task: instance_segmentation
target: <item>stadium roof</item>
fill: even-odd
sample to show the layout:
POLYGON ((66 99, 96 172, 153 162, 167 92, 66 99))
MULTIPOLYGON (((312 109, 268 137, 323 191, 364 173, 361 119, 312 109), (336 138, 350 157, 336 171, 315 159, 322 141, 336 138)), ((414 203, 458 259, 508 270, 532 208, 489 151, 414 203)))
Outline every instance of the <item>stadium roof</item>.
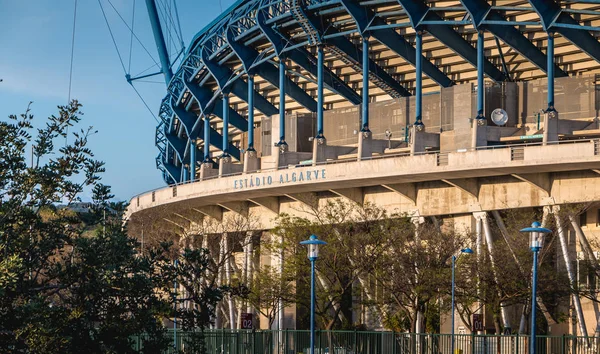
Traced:
POLYGON ((313 112, 316 95, 316 46, 324 46, 326 69, 325 109, 329 109, 359 104, 362 84, 361 59, 363 37, 370 43, 370 96, 377 101, 413 94, 415 84, 415 31, 423 31, 423 86, 426 93, 461 83, 476 82, 476 44, 478 31, 485 31, 485 76, 492 82, 532 80, 545 77, 547 69, 545 52, 549 33, 555 37, 555 73, 556 77, 597 73, 600 69, 600 44, 597 38, 600 28, 600 1, 540 0, 519 1, 499 0, 438 0, 239 0, 195 36, 181 65, 170 84, 160 112, 162 122, 157 129, 157 145, 160 151, 156 165, 163 171, 166 180, 177 180, 173 177, 189 157, 189 137, 196 141, 198 128, 204 118, 210 119, 216 135, 222 128, 221 94, 229 94, 232 111, 229 129, 234 136, 246 130, 245 119, 248 95, 246 81, 249 73, 255 77, 255 106, 259 115, 273 115, 277 113, 279 94, 277 67, 281 57, 287 63, 286 112, 313 112))

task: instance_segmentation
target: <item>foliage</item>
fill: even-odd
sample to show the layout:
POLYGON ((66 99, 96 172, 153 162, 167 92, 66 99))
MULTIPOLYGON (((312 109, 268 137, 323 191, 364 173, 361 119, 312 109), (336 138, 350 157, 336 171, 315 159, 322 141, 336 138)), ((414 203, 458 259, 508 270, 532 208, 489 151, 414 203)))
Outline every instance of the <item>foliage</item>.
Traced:
POLYGON ((121 220, 122 204, 115 204, 109 210, 110 188, 100 183, 100 175, 104 170, 104 164, 94 158, 92 151, 87 147, 88 139, 94 132, 92 127, 75 132, 67 144, 68 129, 80 123, 80 104, 73 100, 69 105, 58 107, 58 115, 50 117, 45 125, 32 137, 33 119, 29 109, 21 116, 11 116, 8 122, 0 122, 0 293, 0 352, 56 353, 78 353, 84 350, 91 353, 127 353, 133 351, 131 336, 146 333, 149 339, 144 344, 144 351, 154 353, 163 349, 166 344, 161 319, 166 303, 153 291, 157 280, 159 263, 154 259, 139 255, 136 250, 137 242, 127 236, 121 220), (92 189, 94 196, 93 213, 78 213, 71 210, 68 205, 78 201, 83 191, 92 189), (32 161, 28 164, 26 151, 30 146, 33 152, 32 161), (59 203, 66 203, 68 207, 55 207, 59 203), (61 147, 55 146, 59 140, 61 147))

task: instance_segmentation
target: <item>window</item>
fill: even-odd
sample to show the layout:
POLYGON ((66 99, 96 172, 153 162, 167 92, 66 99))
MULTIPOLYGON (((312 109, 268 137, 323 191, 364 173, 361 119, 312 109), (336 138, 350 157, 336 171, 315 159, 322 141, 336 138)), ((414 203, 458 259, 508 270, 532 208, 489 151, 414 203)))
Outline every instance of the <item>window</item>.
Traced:
POLYGON ((587 211, 583 211, 579 216, 579 225, 582 227, 586 227, 587 225, 587 211))
MULTIPOLYGON (((577 252, 577 274, 578 284, 581 289, 590 290, 594 291, 599 289, 599 280, 597 274, 597 267, 598 266, 594 267, 593 260, 586 260, 583 252, 577 252)), ((598 255, 596 251, 593 256, 597 259, 598 255)))

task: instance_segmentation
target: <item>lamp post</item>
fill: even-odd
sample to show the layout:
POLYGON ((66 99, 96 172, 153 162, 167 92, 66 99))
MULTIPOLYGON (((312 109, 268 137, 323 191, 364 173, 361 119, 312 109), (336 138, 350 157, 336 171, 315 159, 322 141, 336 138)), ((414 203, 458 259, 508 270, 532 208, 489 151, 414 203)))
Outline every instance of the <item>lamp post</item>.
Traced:
POLYGON ((453 255, 452 258, 452 286, 451 293, 452 291, 451 304, 451 308, 452 306, 451 313, 451 353, 454 354, 455 342, 455 265, 458 258, 463 254, 472 254, 473 250, 470 248, 461 249, 459 256, 453 255))
POLYGON ((529 242, 530 248, 533 253, 532 289, 531 301, 531 325, 530 354, 536 354, 536 309, 537 275, 538 252, 541 248, 542 242, 541 244, 540 237, 544 234, 551 233, 552 231, 546 228, 542 228, 540 223, 536 221, 532 223, 531 227, 526 228, 519 230, 522 232, 530 232, 529 242))
POLYGON ((323 245, 327 244, 325 241, 319 240, 316 235, 311 235, 308 240, 302 241, 299 244, 308 246, 308 258, 311 264, 311 299, 310 322, 310 354, 314 354, 315 344, 315 261, 317 260, 319 252, 319 245, 323 245))

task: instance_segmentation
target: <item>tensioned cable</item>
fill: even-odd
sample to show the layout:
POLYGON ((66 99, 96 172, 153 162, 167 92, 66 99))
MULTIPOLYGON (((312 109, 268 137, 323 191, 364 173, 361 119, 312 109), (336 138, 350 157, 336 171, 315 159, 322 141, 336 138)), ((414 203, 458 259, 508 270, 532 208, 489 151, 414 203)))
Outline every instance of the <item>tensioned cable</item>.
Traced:
POLYGON ((154 62, 158 65, 158 63, 141 41, 133 31, 132 29, 127 23, 112 3, 111 0, 107 0, 108 2, 121 20, 130 31, 142 47, 154 62))
POLYGON ((133 0, 132 13, 132 18, 131 27, 132 29, 130 39, 130 46, 129 50, 130 52, 129 59, 129 63, 128 68, 129 74, 131 71, 132 52, 133 38, 133 34, 134 24, 135 18, 136 0, 133 0))
POLYGON ((121 55, 119 50, 115 39, 111 28, 105 13, 101 0, 98 0, 98 1, 106 23, 110 34, 114 45, 118 55, 120 62, 125 73, 126 74, 127 74, 127 70, 126 69, 121 55))
POLYGON ((173 1, 173 5, 175 13, 175 17, 177 21, 178 31, 179 29, 179 40, 180 38, 182 48, 184 48, 185 47, 183 39, 183 33, 181 27, 180 20, 176 3, 178 1, 174 0, 173 1))
MULTIPOLYGON (((98 0, 104 18, 106 23, 118 56, 124 72, 127 74, 127 70, 126 69, 120 52, 115 39, 111 28, 107 19, 106 14, 102 5, 101 0, 98 0)), ((132 83, 131 86, 134 90, 146 108, 151 114, 155 121, 160 124, 159 120, 152 110, 150 108, 139 92, 132 83)))
MULTIPOLYGON (((165 19, 165 27, 167 35, 167 41, 169 42, 168 47, 169 49, 171 46, 171 41, 176 42, 171 39, 175 37, 179 40, 183 49, 183 39, 181 33, 178 33, 175 23, 172 18, 172 14, 170 10, 164 3, 159 3, 158 9, 165 19), (175 36, 171 33, 174 32, 175 36)), ((176 52, 179 52, 179 48, 178 50, 173 42, 173 46, 176 48, 176 52)))
POLYGON ((154 113, 150 108, 146 102, 133 84, 131 84, 131 86, 139 97, 146 108, 151 114, 155 120, 156 122, 160 124, 160 121, 154 113))
POLYGON ((68 94, 68 102, 70 102, 71 95, 72 81, 73 68, 74 54, 75 34, 76 32, 76 24, 77 6, 78 0, 75 0, 74 13, 73 27, 72 34, 71 50, 70 67, 69 81, 68 94))

